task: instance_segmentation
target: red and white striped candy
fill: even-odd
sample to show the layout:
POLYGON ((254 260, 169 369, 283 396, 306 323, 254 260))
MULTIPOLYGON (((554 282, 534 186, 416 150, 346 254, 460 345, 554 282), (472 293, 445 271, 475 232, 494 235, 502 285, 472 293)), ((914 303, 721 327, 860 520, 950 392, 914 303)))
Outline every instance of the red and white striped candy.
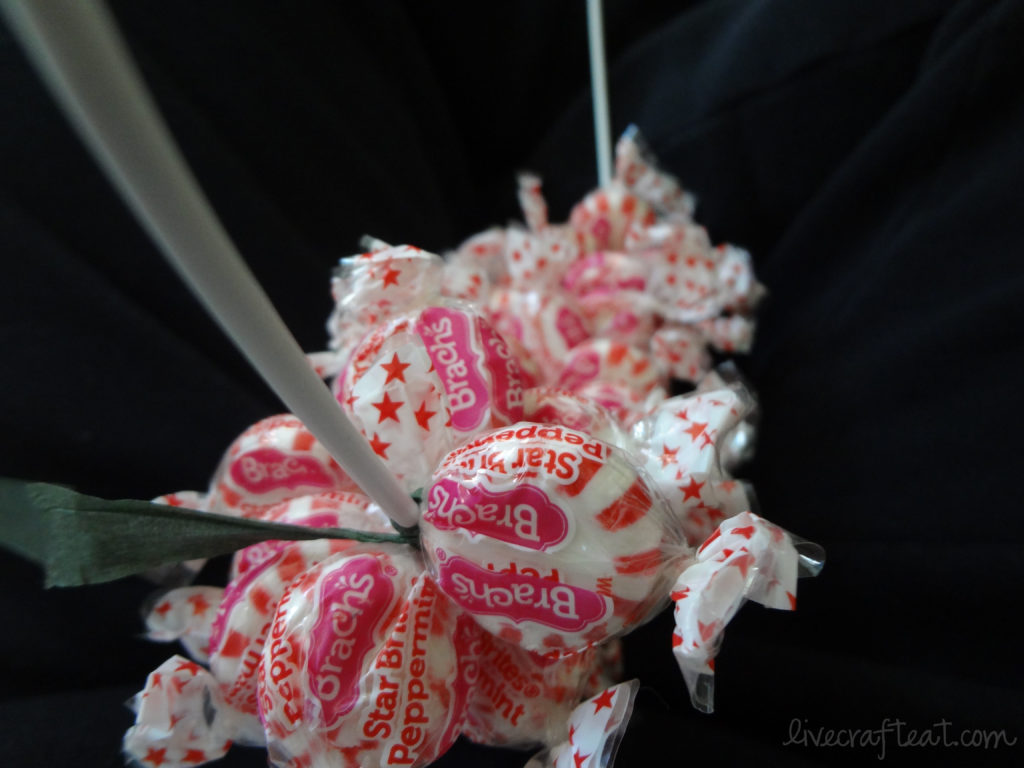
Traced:
POLYGON ((296 416, 284 414, 265 419, 248 428, 230 446, 212 480, 208 506, 209 511, 245 517, 260 518, 266 513, 267 508, 287 499, 327 491, 356 491, 360 490, 296 416))
POLYGON ((629 454, 586 434, 558 426, 522 423, 481 436, 448 455, 435 473, 421 522, 422 547, 441 589, 486 630, 531 651, 558 655, 581 650, 628 630, 647 617, 664 595, 666 572, 679 541, 664 502, 638 473, 629 454))
POLYGON ((664 399, 664 392, 661 388, 666 382, 651 355, 641 349, 607 339, 591 339, 575 347, 564 359, 564 367, 556 385, 599 403, 610 411, 624 427, 630 427, 655 403, 664 399))
MULTIPOLYGON (((223 593, 210 634, 210 669, 218 681, 227 704, 248 715, 257 716, 256 687, 256 671, 275 610, 288 585, 298 576, 321 561, 355 546, 354 540, 321 539, 309 541, 269 541, 250 546, 238 552, 233 559, 231 580, 223 593)), ((337 527, 384 533, 393 531, 388 519, 361 494, 329 493, 287 501, 271 509, 267 517, 270 521, 317 527, 337 527)))
POLYGON ((562 288, 575 297, 595 337, 609 339, 628 344, 646 344, 656 326, 658 305, 649 294, 648 279, 650 270, 647 264, 626 254, 609 252, 595 252, 577 260, 566 273, 562 280, 562 288))
POLYGON ((592 339, 576 346, 564 359, 564 366, 558 380, 558 387, 577 392, 585 385, 595 382, 623 384, 645 396, 664 383, 656 366, 652 364, 651 357, 644 350, 606 339, 592 339))
POLYGON ((501 289, 492 293, 487 309, 487 315, 496 330, 505 338, 514 339, 537 364, 541 383, 552 383, 557 377, 570 350, 590 338, 590 330, 580 310, 571 297, 553 292, 526 291, 510 289, 501 289))
POLYGON ((426 766, 454 743, 465 711, 467 687, 459 672, 454 636, 455 611, 423 571, 422 561, 407 547, 377 545, 372 549, 344 553, 321 563, 297 577, 280 601, 259 667, 259 697, 271 764, 322 767, 342 765, 377 766, 426 766))

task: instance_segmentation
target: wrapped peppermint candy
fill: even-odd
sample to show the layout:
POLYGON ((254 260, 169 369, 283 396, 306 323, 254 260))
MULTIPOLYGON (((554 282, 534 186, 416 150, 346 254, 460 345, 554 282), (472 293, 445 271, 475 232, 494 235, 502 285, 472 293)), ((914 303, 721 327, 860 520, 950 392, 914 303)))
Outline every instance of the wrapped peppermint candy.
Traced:
POLYGON ((501 289, 492 293, 487 309, 487 314, 496 330, 504 337, 514 339, 536 363, 539 371, 539 381, 546 384, 554 383, 562 369, 567 354, 576 346, 590 338, 591 333, 580 309, 569 296, 556 292, 548 292, 501 289))
POLYGON ((421 522, 422 547, 440 588, 489 632, 531 651, 556 656, 579 651, 627 631, 650 616, 667 594, 665 581, 686 550, 665 502, 626 453, 585 433, 558 426, 521 423, 485 434, 450 453, 435 472, 421 522))
POLYGON ((328 321, 329 347, 337 356, 339 363, 343 363, 368 331, 399 315, 438 299, 441 294, 443 264, 437 255, 407 245, 394 247, 379 241, 374 241, 374 250, 342 260, 332 280, 332 291, 335 307, 328 321))
MULTIPOLYGON (((210 670, 221 685, 225 702, 247 715, 258 716, 256 671, 277 605, 291 582, 320 562, 355 546, 355 542, 342 539, 321 539, 301 542, 271 541, 249 547, 237 553, 232 564, 232 577, 213 623, 210 641, 210 670)), ((324 494, 290 501, 280 505, 269 518, 274 521, 317 527, 340 527, 385 533, 393 530, 384 514, 368 508, 368 500, 356 494, 324 494)))
POLYGON ((263 518, 268 508, 280 502, 297 497, 327 491, 342 491, 355 492, 360 490, 296 416, 283 414, 262 420, 247 429, 231 444, 213 478, 206 507, 208 511, 245 517, 263 518))
MULTIPOLYGON (((209 665, 210 673, 218 686, 218 704, 224 710, 233 730, 221 729, 226 737, 243 743, 263 744, 263 730, 257 718, 256 672, 275 609, 290 581, 321 561, 352 547, 356 542, 343 539, 321 539, 309 541, 268 541, 240 550, 233 559, 228 588, 190 587, 171 590, 155 600, 146 620, 149 639, 161 641, 180 640, 193 659, 209 665)), ((332 492, 290 500, 268 508, 265 519, 275 522, 326 528, 346 528, 383 533, 394 531, 386 517, 361 494, 332 492)), ((179 698, 176 707, 183 712, 189 704, 201 711, 203 700, 179 698)), ((138 727, 151 725, 140 719, 138 727)))
POLYGON ((558 381, 558 386, 569 390, 586 399, 593 400, 609 410, 623 427, 630 428, 656 403, 665 398, 664 386, 668 383, 649 354, 642 349, 606 339, 592 339, 577 346, 566 357, 563 370, 558 381))
POLYGON ((306 571, 291 584, 278 606, 258 670, 260 712, 265 727, 272 766, 332 766, 350 764, 364 766, 426 766, 454 743, 465 712, 467 685, 460 675, 454 629, 457 613, 424 572, 421 559, 409 548, 379 545, 335 556, 306 571))
POLYGON ((646 264, 624 253, 594 252, 579 259, 568 269, 562 280, 562 288, 575 298, 593 336, 633 345, 646 344, 659 323, 657 302, 650 294, 648 268, 646 264))
POLYGON ((349 365, 333 385, 338 399, 379 456, 411 492, 422 489, 444 455, 462 441, 482 431, 519 420, 522 416, 523 381, 518 362, 503 340, 483 317, 464 307, 439 304, 397 317, 369 334, 354 350, 349 365))
POLYGON ((643 421, 636 423, 632 432, 640 454, 646 458, 645 469, 654 484, 666 498, 675 521, 691 545, 697 546, 707 538, 723 519, 751 509, 751 499, 744 484, 731 477, 720 461, 719 446, 732 444, 730 436, 754 405, 745 387, 738 383, 733 387, 726 387, 663 400, 643 421))

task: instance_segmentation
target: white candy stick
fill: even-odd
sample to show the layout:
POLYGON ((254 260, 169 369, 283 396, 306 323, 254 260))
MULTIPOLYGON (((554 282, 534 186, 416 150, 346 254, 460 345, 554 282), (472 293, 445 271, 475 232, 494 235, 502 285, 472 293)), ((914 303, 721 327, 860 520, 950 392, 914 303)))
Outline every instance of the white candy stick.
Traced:
POLYGON ((311 366, 218 221, 162 121, 104 4, 79 0, 0 0, 0 6, 57 100, 121 195, 175 268, 279 397, 303 422, 345 470, 398 524, 409 527, 418 521, 417 507, 351 424, 311 366))
POLYGON ((604 187, 610 183, 612 174, 612 153, 609 102, 606 74, 606 65, 601 0, 587 0, 588 32, 590 59, 592 94, 599 186, 604 187))

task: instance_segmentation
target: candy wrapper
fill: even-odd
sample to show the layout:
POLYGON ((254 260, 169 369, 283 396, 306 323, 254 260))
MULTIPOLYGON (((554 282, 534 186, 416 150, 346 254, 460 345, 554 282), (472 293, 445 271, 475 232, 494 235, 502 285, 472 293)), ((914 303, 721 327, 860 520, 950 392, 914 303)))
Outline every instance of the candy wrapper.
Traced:
POLYGON ((452 622, 456 617, 442 594, 424 574, 421 561, 412 551, 378 548, 374 551, 339 555, 308 570, 294 581, 279 603, 258 670, 260 711, 267 734, 270 763, 275 766, 394 765, 425 766, 445 751, 458 735, 468 689, 460 675, 452 622))
POLYGON ((580 704, 569 717, 568 737, 564 742, 535 756, 526 764, 526 768, 609 768, 614 762, 617 750, 631 715, 639 681, 633 680, 607 689, 580 704))
POLYGON ((675 627, 672 640, 673 650, 689 689, 694 707, 706 712, 713 711, 713 687, 714 659, 721 641, 723 629, 745 600, 751 600, 770 608, 795 610, 799 556, 790 535, 748 511, 723 522, 697 552, 696 561, 681 574, 673 587, 672 597, 675 604, 675 627))
POLYGON ((632 628, 655 611, 666 594, 664 583, 672 563, 684 553, 667 505, 624 452, 581 432, 559 427, 522 423, 478 437, 443 459, 427 494, 421 525, 422 546, 441 589, 485 629, 532 652, 557 655, 579 651, 632 628))
POLYGON ((329 346, 342 364, 369 330, 386 322, 397 315, 425 305, 440 296, 443 268, 439 257, 411 246, 392 247, 377 240, 375 250, 342 261, 332 280, 332 294, 335 300, 335 308, 328 322, 329 346))
POLYGON ((646 459, 646 468, 654 483, 667 500, 678 525, 692 545, 696 546, 705 540, 723 519, 750 509, 751 501, 744 486, 729 475, 720 459, 720 444, 734 445, 729 436, 743 421, 745 415, 753 409, 753 401, 744 387, 738 385, 670 398, 656 407, 643 422, 634 426, 633 435, 646 459))
POLYGON ((538 387, 525 390, 523 420, 545 424, 560 425, 586 433, 605 442, 620 446, 626 446, 629 439, 626 432, 612 413, 601 403, 566 390, 549 387, 538 387))
POLYGON ((744 406, 742 418, 734 428, 716 441, 719 449, 719 463, 723 470, 729 473, 734 473, 736 469, 752 459, 755 452, 760 411, 756 396, 736 367, 731 361, 727 361, 708 374, 698 384, 696 392, 707 392, 719 389, 732 388, 743 393, 744 406))
POLYGON ((208 586, 196 586, 173 589, 156 597, 151 608, 144 611, 147 639, 159 642, 179 641, 192 659, 206 664, 209 660, 210 644, 214 619, 225 592, 223 588, 208 586))
POLYGON ((268 508, 288 499, 324 491, 359 492, 358 488, 331 457, 326 450, 295 416, 284 414, 264 419, 245 430, 230 446, 214 476, 204 510, 255 518, 265 517, 268 508))
POLYGON ((577 346, 567 356, 558 385, 607 408, 624 428, 630 428, 655 404, 664 399, 668 380, 661 373, 648 353, 642 349, 604 339, 592 339, 577 346))
POLYGON ((521 420, 524 383, 517 360, 501 337, 484 318, 467 309, 455 306, 430 306, 418 312, 402 315, 369 334, 354 350, 349 366, 334 384, 336 396, 380 457, 412 493, 422 489, 442 457, 458 444, 484 430, 521 420))
POLYGON ((240 731, 233 710, 224 705, 218 685, 211 675, 197 663, 175 655, 149 675, 144 690, 130 703, 136 714, 136 724, 126 732, 123 742, 125 756, 131 764, 155 766, 166 765, 175 766, 196 765, 222 757, 232 745, 232 735, 240 731))

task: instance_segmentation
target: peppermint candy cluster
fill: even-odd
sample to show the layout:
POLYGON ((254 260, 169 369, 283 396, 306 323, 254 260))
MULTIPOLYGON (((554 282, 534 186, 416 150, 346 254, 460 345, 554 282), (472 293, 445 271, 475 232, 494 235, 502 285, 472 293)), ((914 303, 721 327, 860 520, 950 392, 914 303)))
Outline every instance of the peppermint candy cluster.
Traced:
MULTIPOLYGON (((794 608, 800 556, 792 536, 754 513, 750 487, 732 475, 753 450, 757 403, 733 369, 711 370, 709 350, 744 351, 752 339, 751 312, 762 292, 744 250, 712 245, 691 217, 692 198, 652 164, 632 132, 619 141, 616 180, 582 200, 565 225, 550 224, 536 178, 520 179, 526 226, 482 232, 444 259, 419 249, 371 241, 368 253, 343 260, 334 281, 329 351, 310 355, 344 410, 382 461, 421 503, 419 547, 330 540, 261 543, 236 553, 227 587, 173 588, 155 601, 146 619, 150 638, 181 641, 191 660, 177 655, 153 672, 135 702, 137 720, 123 742, 129 758, 143 765, 191 766, 221 757, 232 743, 264 745, 274 766, 425 766, 445 752, 460 735, 484 745, 541 746, 530 766, 608 766, 631 710, 637 684, 619 684, 622 636, 673 603, 677 628, 667 640, 696 707, 711 711, 715 657, 724 627, 745 599, 783 610, 794 608), (669 397, 671 379, 690 380, 693 392, 669 397)), ((302 525, 388 532, 390 523, 295 417, 285 414, 254 424, 229 447, 206 492, 170 494, 159 501, 206 511, 302 525)))

